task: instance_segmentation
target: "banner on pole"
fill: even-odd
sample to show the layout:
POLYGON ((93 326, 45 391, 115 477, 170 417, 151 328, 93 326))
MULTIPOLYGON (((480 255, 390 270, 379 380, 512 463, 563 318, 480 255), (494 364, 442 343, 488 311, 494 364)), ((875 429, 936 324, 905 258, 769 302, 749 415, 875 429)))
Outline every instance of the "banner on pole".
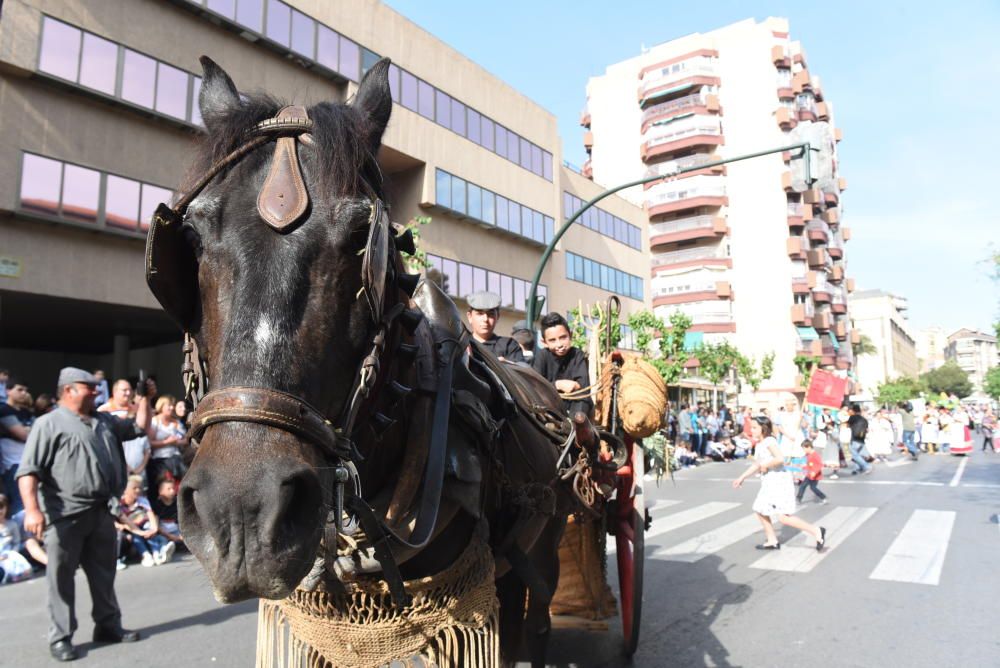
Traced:
POLYGON ((817 369, 812 372, 805 400, 811 405, 838 409, 842 406, 844 397, 846 393, 848 380, 837 376, 829 371, 817 369))

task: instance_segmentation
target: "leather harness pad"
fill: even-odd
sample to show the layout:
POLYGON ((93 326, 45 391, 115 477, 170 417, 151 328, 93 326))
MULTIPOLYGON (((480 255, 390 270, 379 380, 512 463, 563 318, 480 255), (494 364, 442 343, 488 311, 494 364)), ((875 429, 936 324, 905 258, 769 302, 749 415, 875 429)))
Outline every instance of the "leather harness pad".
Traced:
MULTIPOLYGON (((265 222, 273 228, 280 231, 300 220, 308 207, 309 199, 299 165, 296 144, 297 140, 296 136, 278 137, 267 177, 259 193, 257 201, 258 212, 265 222)), ((308 119, 306 109, 301 106, 287 106, 280 110, 275 118, 280 120, 287 119, 300 119, 304 121, 308 119)))

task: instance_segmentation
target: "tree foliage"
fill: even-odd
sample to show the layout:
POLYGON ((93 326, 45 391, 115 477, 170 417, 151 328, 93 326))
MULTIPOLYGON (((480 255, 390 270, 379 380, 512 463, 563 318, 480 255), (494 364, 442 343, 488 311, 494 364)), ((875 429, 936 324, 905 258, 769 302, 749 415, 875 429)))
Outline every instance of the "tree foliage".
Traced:
POLYGON ((638 311, 629 315, 628 324, 634 335, 637 348, 657 369, 667 385, 674 385, 684 374, 685 365, 691 357, 690 352, 685 349, 685 336, 693 322, 690 317, 680 312, 676 312, 670 315, 667 322, 649 311, 638 311), (658 347, 655 351, 652 344, 658 340, 658 347))
POLYGON ((755 358, 741 355, 737 363, 737 372, 740 378, 752 387, 754 391, 758 390, 763 381, 769 379, 773 373, 773 369, 775 354, 772 352, 763 356, 758 367, 755 358))
POLYGON ((586 352, 589 348, 590 335, 596 330, 600 332, 599 344, 602 356, 606 354, 611 350, 617 348, 621 340, 621 331, 620 314, 617 310, 608 314, 600 304, 595 304, 587 309, 581 304, 568 312, 568 321, 570 325, 572 344, 586 352), (609 349, 606 333, 609 319, 611 320, 611 340, 609 349))
MULTIPOLYGON (((426 252, 420 248, 421 228, 431 223, 433 219, 429 216, 417 216, 407 222, 406 226, 411 232, 416 250, 414 254, 410 256, 405 256, 404 264, 409 272, 420 272, 430 267, 426 252)), ((442 281, 446 282, 447 278, 442 276, 442 281)), ((448 286, 442 285, 446 292, 448 286)))
POLYGON ((734 368, 738 368, 741 359, 745 359, 736 348, 726 341, 716 344, 704 344, 695 349, 695 356, 699 362, 700 373, 714 385, 718 385, 734 368))
POLYGON ((930 392, 937 393, 953 394, 960 398, 966 397, 972 393, 973 387, 968 378, 968 374, 964 371, 952 360, 939 367, 921 375, 920 379, 930 392))
POLYGON ((907 377, 901 377, 878 385, 876 398, 879 404, 883 404, 892 405, 919 397, 926 389, 925 385, 918 379, 907 377))
POLYGON ((793 361, 799 373, 803 378, 803 385, 808 388, 810 381, 812 372, 821 363, 821 357, 818 356, 798 354, 794 356, 793 361))
POLYGON ((858 343, 852 345, 852 350, 855 357, 866 355, 872 355, 877 353, 877 349, 870 337, 866 334, 860 334, 858 343))
POLYGON ((997 366, 990 369, 986 374, 984 379, 983 388, 987 395, 996 400, 1000 400, 1000 366, 997 366))

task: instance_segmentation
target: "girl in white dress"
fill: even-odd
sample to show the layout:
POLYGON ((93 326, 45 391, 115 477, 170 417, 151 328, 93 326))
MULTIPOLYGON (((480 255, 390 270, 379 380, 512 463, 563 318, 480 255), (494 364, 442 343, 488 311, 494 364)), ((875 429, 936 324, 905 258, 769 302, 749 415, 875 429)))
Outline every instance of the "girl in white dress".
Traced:
POLYGON ((794 484, 790 473, 784 470, 784 460, 776 440, 772 435, 773 425, 768 417, 756 416, 751 424, 751 435, 756 444, 752 465, 732 483, 734 489, 739 488, 748 477, 758 472, 762 474, 761 485, 752 507, 763 528, 765 535, 765 542, 756 548, 763 550, 773 550, 781 548, 771 519, 776 515, 781 523, 808 533, 815 538, 817 551, 821 551, 825 545, 826 528, 818 527, 794 516, 796 508, 794 484))
POLYGON ((937 454, 937 449, 939 441, 939 424, 935 413, 932 408, 925 414, 923 423, 921 429, 921 441, 924 447, 923 449, 929 454, 937 454))
POLYGON ((870 422, 866 444, 871 455, 882 461, 886 461, 892 453, 893 430, 890 422, 886 416, 884 410, 879 410, 870 422))

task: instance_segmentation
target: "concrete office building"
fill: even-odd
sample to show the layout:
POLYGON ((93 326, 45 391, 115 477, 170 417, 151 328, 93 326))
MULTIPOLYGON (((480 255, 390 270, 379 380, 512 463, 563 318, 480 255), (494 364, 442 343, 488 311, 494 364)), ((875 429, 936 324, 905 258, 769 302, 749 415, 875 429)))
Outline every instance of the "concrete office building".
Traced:
MULTIPOLYGON (((177 187, 201 128, 197 100, 200 84, 198 57, 205 53, 225 68, 242 91, 264 90, 280 98, 305 104, 350 99, 363 72, 382 56, 392 57, 393 115, 379 156, 394 221, 404 222, 422 214, 434 220, 420 231, 429 262, 446 275, 449 292, 457 299, 476 290, 492 289, 504 298, 500 333, 522 318, 526 293, 545 245, 567 213, 562 205, 598 194, 597 185, 563 168, 555 116, 377 0, 336 3, 319 0, 129 0, 6 0, 0 15, 0 365, 27 376, 39 392, 50 388, 57 368, 68 362, 122 376, 155 371, 167 390, 179 391, 179 334, 146 289, 143 276, 144 231, 151 211, 177 187)), ((547 309, 564 311, 577 304, 604 301, 611 292, 622 296, 626 312, 645 306, 650 277, 642 270, 648 248, 642 209, 613 197, 562 241, 541 279, 547 309)))
POLYGON ((860 387, 857 393, 875 396, 879 384, 901 377, 917 378, 920 368, 916 346, 916 339, 906 315, 908 304, 905 298, 879 290, 859 290, 849 297, 849 307, 855 330, 869 339, 875 348, 875 353, 859 355, 855 361, 855 368, 860 387))
MULTIPOLYGON (((629 189, 622 194, 647 211, 650 242, 651 303, 658 315, 680 310, 694 318, 693 340, 730 340, 742 351, 759 358, 771 351, 776 354, 774 376, 762 386, 762 392, 802 391, 794 359, 799 354, 817 358, 822 367, 846 373, 854 366, 847 298, 854 282, 846 276, 844 244, 851 232, 841 224, 840 199, 846 184, 836 173, 822 189, 795 190, 788 155, 774 154, 748 161, 701 169, 648 186, 629 189)), ((770 18, 760 22, 748 19, 710 32, 693 34, 658 45, 633 58, 607 66, 605 73, 590 79, 581 123, 587 128, 584 143, 590 155, 582 170, 597 183, 611 185, 793 143, 788 133, 799 124, 833 120, 833 110, 799 43, 791 40, 786 19, 770 18)))
POLYGON ((974 389, 973 396, 985 399, 986 395, 983 391, 983 385, 986 373, 992 368, 999 365, 997 337, 979 331, 963 328, 948 336, 945 357, 947 361, 953 361, 963 370, 967 373, 974 389))
POLYGON ((949 344, 946 332, 942 327, 934 326, 916 332, 916 342, 917 354, 921 373, 938 368, 945 363, 945 350, 949 344))

